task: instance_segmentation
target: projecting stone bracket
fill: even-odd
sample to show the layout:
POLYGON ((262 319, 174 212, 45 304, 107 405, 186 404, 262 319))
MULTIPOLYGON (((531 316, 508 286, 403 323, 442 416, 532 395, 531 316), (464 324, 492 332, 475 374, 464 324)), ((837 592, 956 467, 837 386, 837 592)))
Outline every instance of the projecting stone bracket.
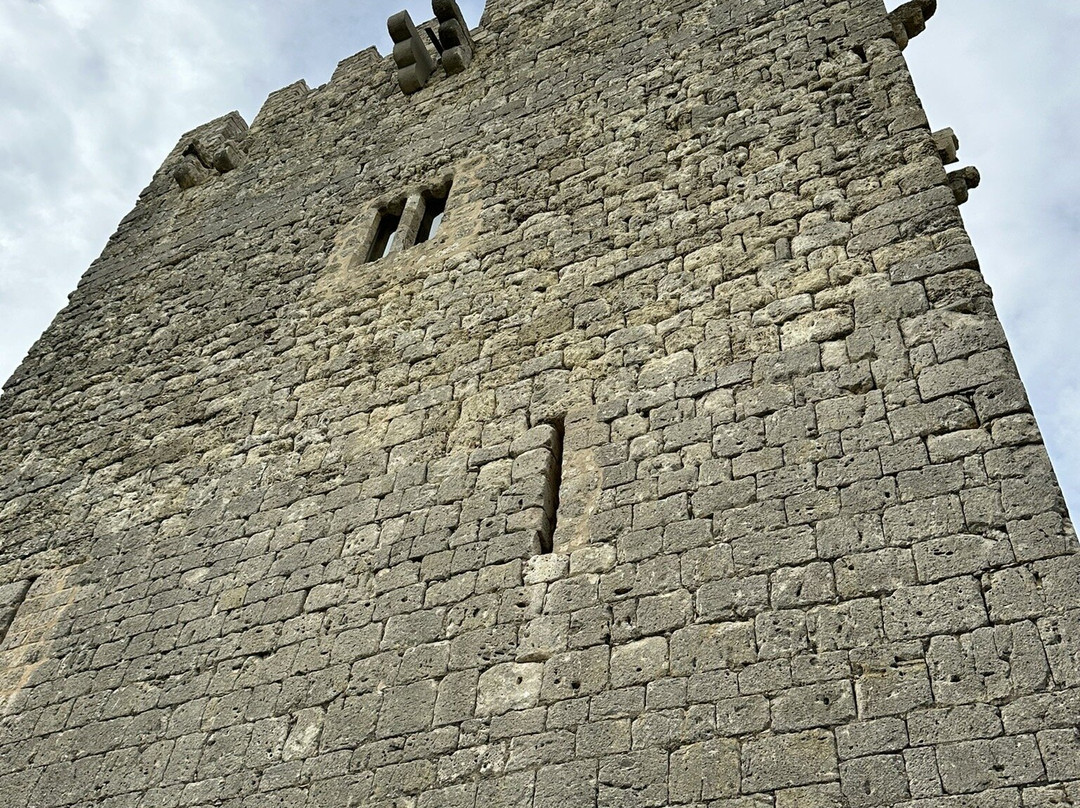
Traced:
POLYGON ((473 53, 473 43, 465 21, 456 0, 433 0, 433 10, 439 22, 439 39, 442 49, 442 62, 447 73, 452 75, 463 72, 471 64, 473 53))
POLYGON ((434 68, 434 63, 408 12, 402 10, 388 19, 388 30, 394 42, 393 57, 398 68, 397 75, 400 88, 407 95, 417 92, 425 86, 434 68))
POLYGON ((193 188, 206 182, 217 175, 227 173, 243 165, 247 161, 247 156, 236 141, 230 139, 224 142, 215 153, 211 153, 199 139, 193 138, 184 149, 180 164, 173 172, 172 176, 182 190, 193 188))
POLYGON ((950 173, 948 176, 948 182, 953 191, 958 204, 963 204, 968 200, 970 191, 978 187, 981 181, 981 176, 978 170, 974 167, 969 166, 950 173))
POLYGON ((235 141, 228 140, 221 148, 215 156, 213 164, 215 169, 220 173, 224 174, 236 169, 245 164, 247 160, 247 155, 235 141))
POLYGON ((196 159, 190 156, 185 156, 182 163, 173 171, 173 178, 182 190, 193 188, 205 182, 210 176, 210 171, 196 159))
POLYGON ((946 128, 933 133, 932 137, 943 165, 952 165, 959 161, 957 154, 960 146, 959 141, 953 129, 946 128))
POLYGON ((193 139, 184 149, 181 163, 173 173, 173 176, 180 188, 186 190, 197 186, 209 179, 212 173, 211 166, 211 160, 201 142, 197 139, 193 139))
MULTIPOLYGON (((957 204, 962 204, 969 200, 970 191, 978 187, 981 181, 980 172, 974 167, 966 167, 948 174, 947 181, 954 194, 957 204)), ((954 131, 950 127, 932 133, 932 138, 943 165, 948 166, 958 162, 959 141, 954 131)))
POLYGON ((473 43, 463 16, 455 0, 433 0, 433 10, 439 25, 437 34, 430 26, 426 31, 438 54, 438 62, 432 57, 424 40, 407 11, 401 11, 388 19, 388 30, 394 43, 393 56, 397 69, 397 79, 403 93, 410 95, 424 88, 439 64, 451 75, 465 71, 473 60, 473 43))
POLYGON ((926 28, 926 23, 937 11, 937 0, 911 0, 900 6, 890 13, 888 17, 893 29, 894 37, 901 51, 905 49, 911 40, 923 32, 926 28))

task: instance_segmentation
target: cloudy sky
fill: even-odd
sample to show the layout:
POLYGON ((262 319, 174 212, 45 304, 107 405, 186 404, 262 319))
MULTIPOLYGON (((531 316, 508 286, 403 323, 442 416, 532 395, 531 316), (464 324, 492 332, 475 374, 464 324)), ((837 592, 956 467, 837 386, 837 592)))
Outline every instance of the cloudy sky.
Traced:
MULTIPOLYGON (((372 44, 389 52, 384 19, 407 3, 397 0, 0 0, 0 287, 0 379, 6 379, 54 315, 181 133, 234 108, 250 121, 269 92, 302 77, 313 87, 327 81, 337 61, 372 44)), ((1080 36, 1080 4, 1073 0, 1026 0, 1021 12, 1008 0, 941 0, 939 13, 906 52, 934 128, 953 126, 960 138, 962 163, 978 165, 985 181, 963 210, 1068 498, 1080 508, 1080 224, 1080 36)), ((478 22, 483 0, 461 0, 470 24, 478 22)), ((425 0, 409 0, 407 5, 417 20, 431 17, 425 0)))

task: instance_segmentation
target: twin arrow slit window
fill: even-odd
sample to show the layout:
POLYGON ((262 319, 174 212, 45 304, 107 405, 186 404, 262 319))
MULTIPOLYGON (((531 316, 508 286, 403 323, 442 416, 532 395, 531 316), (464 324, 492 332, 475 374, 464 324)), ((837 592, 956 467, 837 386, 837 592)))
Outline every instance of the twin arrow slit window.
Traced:
POLYGON ((448 181, 443 187, 400 200, 383 208, 378 212, 369 242, 366 263, 377 261, 392 253, 401 251, 434 238, 437 234, 444 218, 451 185, 448 181))

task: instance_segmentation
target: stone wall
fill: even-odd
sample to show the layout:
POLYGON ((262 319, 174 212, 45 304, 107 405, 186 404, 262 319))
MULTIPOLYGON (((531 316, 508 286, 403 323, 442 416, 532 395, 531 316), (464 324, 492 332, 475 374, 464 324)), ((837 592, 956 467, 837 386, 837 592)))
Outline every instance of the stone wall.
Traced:
POLYGON ((0 400, 0 807, 367 806, 377 808, 590 808, 594 806, 1032 808, 1080 803, 1080 573, 1074 532, 957 207, 957 177, 949 178, 900 52, 902 36, 880 0, 490 0, 469 67, 404 96, 392 60, 369 50, 345 61, 327 86, 275 92, 250 127, 229 115, 183 138, 0 400), (451 180, 446 217, 435 238, 365 264, 379 211, 411 204, 451 180))

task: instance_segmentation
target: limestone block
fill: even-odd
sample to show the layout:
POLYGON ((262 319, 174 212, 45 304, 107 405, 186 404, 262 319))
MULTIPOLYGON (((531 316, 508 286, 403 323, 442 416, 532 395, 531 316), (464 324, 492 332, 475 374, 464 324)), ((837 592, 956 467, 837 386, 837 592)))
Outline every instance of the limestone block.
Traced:
POLYGON ((434 711, 434 725, 455 724, 470 719, 474 716, 479 674, 474 670, 466 671, 452 672, 439 682, 434 711))
POLYGON ((193 155, 188 155, 183 158, 180 164, 173 172, 173 178, 182 190, 187 190, 195 187, 207 181, 212 175, 211 171, 193 155))
POLYGON ((937 797, 942 794, 941 778, 936 755, 933 748, 922 748, 908 749, 904 751, 904 758, 907 771, 908 785, 912 797, 919 798, 937 797))
POLYGON ((933 695, 925 662, 899 662, 886 668, 867 670, 857 678, 855 688, 860 717, 866 719, 905 714, 912 710, 933 703, 933 695))
MULTIPOLYGON (((716 720, 717 732, 727 737, 757 733, 767 730, 770 723, 770 706, 767 698, 760 693, 732 698, 722 698, 716 702, 717 715, 716 720)), ((725 692, 726 676, 733 675, 722 671, 692 676, 692 689, 690 694, 693 700, 707 702, 715 700, 725 692)))
POLYGON ((786 732, 837 726, 856 717, 855 695, 849 681, 829 682, 789 690, 772 700, 773 730, 780 732, 786 732))
POLYGON ((634 804, 645 806, 664 806, 667 802, 667 784, 668 764, 667 755, 663 750, 648 749, 616 755, 609 755, 600 760, 598 778, 599 786, 597 805, 623 805, 633 800, 634 804))
POLYGON ((738 794, 740 779, 740 765, 739 750, 736 741, 717 739, 683 747, 671 753, 669 783, 669 799, 675 803, 692 803, 734 797, 738 794))
POLYGON ((937 755, 942 781, 946 794, 958 794, 980 792, 995 788, 1026 784, 1038 781, 1046 775, 1035 736, 1008 736, 988 741, 974 741, 937 747, 937 755))
POLYGON ((1011 546, 1005 537, 969 535, 965 534, 946 538, 938 538, 917 544, 914 548, 915 563, 919 571, 920 581, 935 582, 959 574, 974 574, 998 568, 1012 563, 1014 558, 1011 546))
POLYGON ((743 790, 749 792, 768 791, 836 780, 840 776, 833 734, 819 729, 805 733, 778 735, 744 743, 742 751, 743 779, 743 790))
POLYGON ((954 131, 950 128, 947 128, 934 132, 932 136, 936 147, 944 165, 949 165, 958 161, 957 152, 959 148, 959 141, 954 131))
POLYGON ((912 0, 896 8, 889 16, 889 20, 892 25, 894 36, 901 50, 905 49, 909 41, 917 36, 925 30, 927 21, 933 16, 937 9, 937 0, 912 0))
POLYGON ((956 707, 917 711, 908 716, 908 727, 911 743, 917 745, 936 745, 978 739, 989 739, 1003 734, 1002 722, 997 709, 987 704, 970 704, 956 707))
POLYGON ((1080 612, 1074 610, 1068 614, 1058 617, 1045 618, 1039 621, 1039 629, 1054 678, 1059 686, 1075 687, 1080 685, 1080 646, 1076 645, 1080 637, 1080 612))
POLYGON ((629 751, 631 747, 631 722, 629 718, 604 721, 599 721, 582 724, 577 731, 576 748, 587 757, 600 757, 606 754, 625 752, 629 751))
POLYGON ((855 598, 876 594, 889 594, 905 586, 915 584, 918 578, 915 564, 910 551, 900 548, 886 548, 869 553, 849 555, 835 563, 837 591, 845 598, 855 598))
POLYGON ((945 705, 970 703, 988 700, 1014 698, 1040 691, 1047 686, 1053 668, 1047 664, 1048 652, 1036 626, 1030 622, 1020 622, 1009 625, 989 627, 958 637, 936 637, 932 639, 926 658, 938 703, 945 705))
POLYGON ((951 579, 937 584, 901 588, 883 601, 886 634, 892 639, 906 639, 936 634, 957 633, 985 625, 989 619, 978 581, 969 577, 951 579))
POLYGON ((846 761, 840 765, 841 788, 845 797, 845 804, 854 808, 869 808, 869 806, 885 806, 898 804, 910 796, 907 772, 904 757, 898 754, 875 756, 846 761))
POLYGON ((1047 776, 1053 780, 1073 780, 1080 779, 1080 729, 1075 728, 1051 730, 1037 734, 1038 742, 1046 768, 1047 776))
POLYGON ((236 142, 230 140, 225 143, 217 153, 214 158, 213 165, 218 172, 224 174, 241 167, 247 160, 247 156, 236 142))
POLYGON ((768 608, 769 578, 764 575, 739 578, 729 578, 704 584, 697 592, 696 601, 696 610, 701 619, 707 621, 726 620, 751 617, 768 608))
POLYGON ((549 702, 595 694, 604 690, 608 682, 610 650, 604 646, 580 651, 571 651, 556 655, 543 663, 544 669, 541 697, 544 702, 549 702))
MULTIPOLYGON (((844 808, 844 802, 839 783, 817 785, 787 789, 776 792, 775 808, 807 808, 811 805, 815 808, 844 808)), ((739 804, 740 808, 768 808, 768 804, 762 801, 757 801, 750 798, 745 798, 739 804)), ((763 796, 759 796, 759 800, 768 799, 763 796)))
POLYGON ((408 686, 389 689, 385 694, 380 711, 376 732, 378 738, 386 738, 429 729, 432 725, 438 689, 433 681, 421 681, 408 686))
POLYGON ((596 804, 597 776, 597 765, 595 761, 582 761, 542 767, 536 775, 535 793, 532 805, 536 808, 593 808, 596 804))
POLYGON ((670 642, 671 675, 687 675, 695 673, 728 668, 737 668, 755 661, 757 657, 753 634, 753 623, 725 623, 721 624, 695 625, 673 632, 670 642))
POLYGON ((808 648, 808 641, 805 612, 793 609, 782 611, 768 611, 757 615, 754 622, 759 658, 763 659, 783 657, 789 657, 808 648))
POLYGON ((622 687, 634 684, 641 684, 653 681, 665 675, 668 670, 668 641, 661 637, 653 637, 613 648, 611 654, 611 682, 613 687, 622 687))
POLYGON ((904 721, 899 718, 879 718, 881 719, 851 723, 837 728, 836 733, 839 757, 843 760, 890 752, 902 751, 909 743, 908 733, 904 721))
POLYGON ((498 715, 513 710, 521 710, 536 706, 540 695, 543 671, 543 665, 535 663, 531 664, 520 664, 508 663, 491 667, 481 675, 479 680, 476 710, 478 716, 498 715))

